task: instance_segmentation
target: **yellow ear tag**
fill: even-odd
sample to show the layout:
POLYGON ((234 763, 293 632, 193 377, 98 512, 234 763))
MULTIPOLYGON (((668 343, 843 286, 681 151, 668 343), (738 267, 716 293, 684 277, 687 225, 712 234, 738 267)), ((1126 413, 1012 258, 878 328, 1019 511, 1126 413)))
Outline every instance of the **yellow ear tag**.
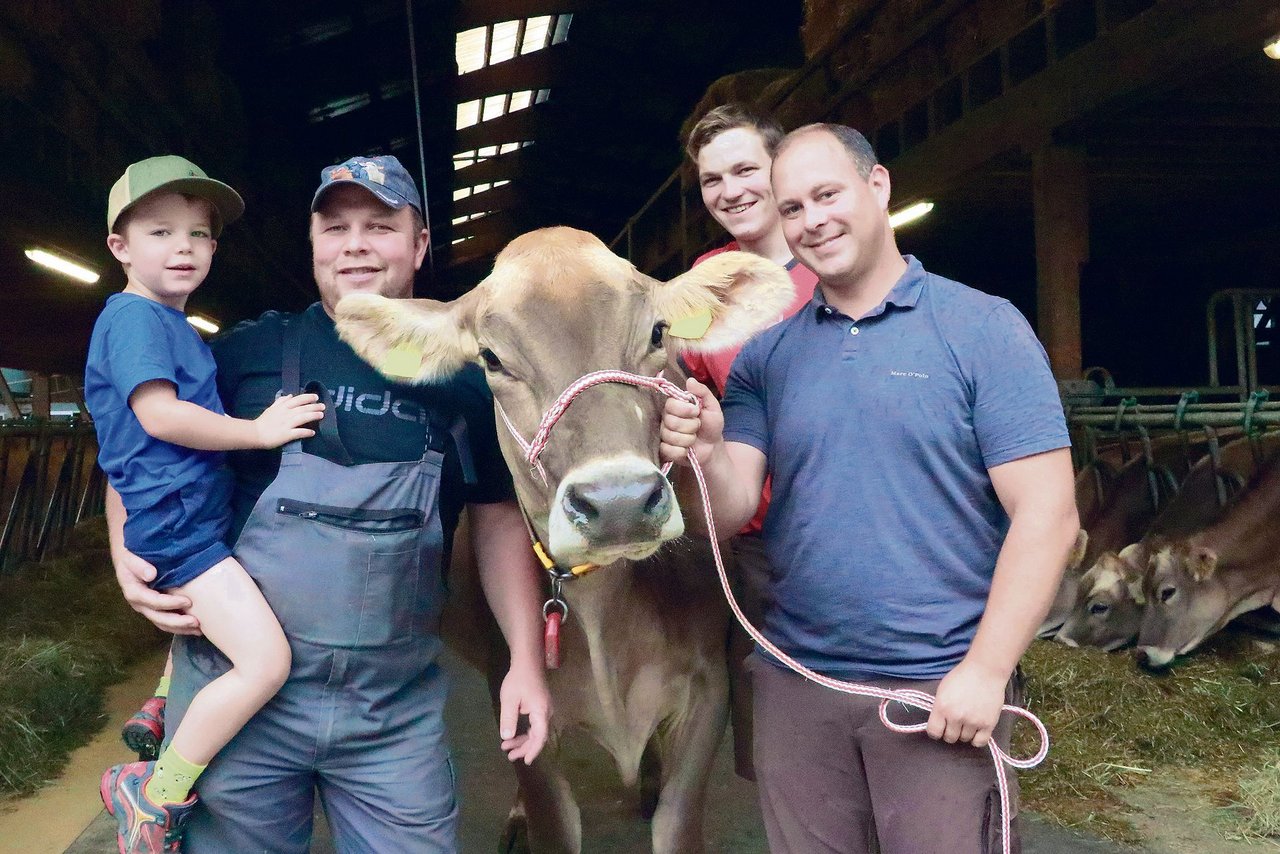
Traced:
POLYGON ((390 376, 405 378, 415 378, 421 369, 423 354, 422 350, 411 345, 401 344, 389 350, 381 366, 381 372, 390 376))
POLYGON ((700 339, 705 335, 712 323, 713 317, 711 309, 707 308, 700 311, 674 321, 670 325, 667 331, 670 336, 686 339, 700 339))

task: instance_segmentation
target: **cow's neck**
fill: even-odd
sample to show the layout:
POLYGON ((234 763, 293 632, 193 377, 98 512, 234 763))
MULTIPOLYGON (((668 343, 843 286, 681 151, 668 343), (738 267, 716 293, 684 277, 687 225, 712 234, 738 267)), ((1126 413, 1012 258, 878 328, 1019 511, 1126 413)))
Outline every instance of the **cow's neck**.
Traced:
POLYGON ((1270 535, 1274 528, 1276 514, 1280 507, 1280 460, 1269 465, 1257 482, 1219 523, 1206 530, 1198 540, 1218 551, 1220 556, 1229 555, 1233 558, 1249 556, 1255 553, 1262 558, 1261 565, 1274 566, 1279 556, 1274 546, 1274 538, 1270 535))

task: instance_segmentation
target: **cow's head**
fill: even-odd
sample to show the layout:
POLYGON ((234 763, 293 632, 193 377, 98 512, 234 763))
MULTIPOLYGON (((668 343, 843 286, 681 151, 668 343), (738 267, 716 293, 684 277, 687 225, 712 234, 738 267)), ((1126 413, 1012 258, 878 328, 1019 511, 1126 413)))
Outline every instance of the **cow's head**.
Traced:
POLYGON ((1152 668, 1166 668, 1175 657, 1189 652, 1239 614, 1269 603, 1272 594, 1269 588, 1265 593, 1242 598, 1232 587, 1233 567, 1220 565, 1219 555, 1214 548, 1191 541, 1178 541, 1152 551, 1144 592, 1148 601, 1138 640, 1139 661, 1152 668))
POLYGON ((1106 552, 1082 575, 1072 610, 1056 639, 1070 646, 1093 646, 1112 652, 1131 643, 1138 635, 1146 599, 1144 580, 1146 565, 1145 547, 1139 543, 1128 546, 1119 553, 1106 552))
MULTIPOLYGON (((517 237, 497 258, 492 273, 468 294, 450 303, 353 295, 343 300, 336 313, 339 332, 365 360, 385 372, 422 384, 445 377, 472 361, 483 366, 497 405, 526 441, 533 440, 540 418, 566 387, 590 371, 621 370, 650 377, 665 371, 667 378, 684 385, 675 358, 680 351, 714 351, 736 345, 779 319, 793 298, 792 284, 786 271, 769 260, 737 251, 718 255, 664 284, 641 273, 590 234, 568 228, 550 228, 517 237)), ((683 531, 683 519, 671 487, 657 467, 658 428, 663 398, 650 390, 608 383, 586 390, 559 420, 540 459, 547 474, 547 484, 531 473, 518 444, 499 421, 499 437, 520 497, 555 561, 563 565, 643 558, 683 531)))

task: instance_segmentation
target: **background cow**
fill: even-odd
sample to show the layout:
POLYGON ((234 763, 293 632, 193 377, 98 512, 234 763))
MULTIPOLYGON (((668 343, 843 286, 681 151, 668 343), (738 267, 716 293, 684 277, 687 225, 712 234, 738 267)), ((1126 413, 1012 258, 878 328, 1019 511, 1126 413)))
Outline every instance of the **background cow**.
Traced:
POLYGON ((1128 645, 1137 637, 1147 601, 1144 591, 1149 559, 1156 544, 1199 531, 1223 518, 1242 489, 1256 474, 1258 465, 1280 449, 1280 434, 1270 434, 1257 439, 1239 439, 1223 447, 1216 461, 1207 456, 1200 460, 1183 482, 1177 495, 1167 503, 1139 542, 1127 544, 1122 551, 1113 545, 1102 551, 1090 550, 1097 556, 1082 576, 1072 610, 1056 639, 1069 645, 1096 646, 1111 651, 1128 645))
MULTIPOLYGON (((591 562, 603 566, 563 586, 571 611, 562 633, 563 665, 548 674, 554 705, 552 744, 585 729, 612 754, 624 783, 635 784, 644 758, 656 758, 660 768, 652 837, 654 852, 703 851, 702 816, 707 775, 727 718, 726 613, 706 543, 682 538, 683 520, 673 489, 656 466, 661 397, 653 392, 615 384, 590 388, 564 414, 541 457, 547 483, 530 470, 518 441, 500 425, 503 413, 525 440, 532 440, 541 417, 565 387, 591 371, 617 369, 652 377, 660 372, 684 387, 676 356, 681 349, 717 350, 737 343, 778 319, 792 298, 790 278, 781 267, 751 254, 725 252, 665 284, 643 275, 589 234, 564 227, 535 231, 513 241, 497 258, 493 272, 471 292, 450 303, 350 295, 338 306, 338 331, 376 368, 412 355, 412 381, 429 382, 475 360, 484 366, 499 412, 499 435, 519 496, 538 537, 561 567, 591 562), (675 339, 668 331, 673 323, 688 337, 675 339)), ((529 767, 517 762, 521 794, 507 835, 526 832, 533 851, 579 851, 581 844, 580 813, 553 751, 546 751, 529 767)), ((506 664, 487 656, 491 684, 506 664)), ((489 631, 488 648, 493 651, 497 633, 489 631)))
POLYGON ((1280 458, 1267 463, 1241 498, 1218 523, 1194 534, 1153 545, 1144 591, 1147 602, 1138 639, 1139 662, 1154 669, 1168 666, 1176 656, 1189 652, 1237 616, 1257 608, 1280 605, 1280 526, 1275 525, 1280 508, 1280 458))
MULTIPOLYGON (((1054 600, 1038 631, 1040 638, 1054 637, 1069 616, 1076 601, 1083 572, 1106 550, 1116 550, 1138 539, 1158 513, 1177 491, 1188 449, 1173 436, 1150 442, 1150 454, 1142 453, 1126 462, 1116 473, 1103 477, 1109 466, 1099 463, 1082 469, 1076 478, 1076 498, 1081 527, 1080 535, 1070 555, 1054 600)), ((1192 454, 1203 448, 1203 442, 1191 445, 1192 454)))

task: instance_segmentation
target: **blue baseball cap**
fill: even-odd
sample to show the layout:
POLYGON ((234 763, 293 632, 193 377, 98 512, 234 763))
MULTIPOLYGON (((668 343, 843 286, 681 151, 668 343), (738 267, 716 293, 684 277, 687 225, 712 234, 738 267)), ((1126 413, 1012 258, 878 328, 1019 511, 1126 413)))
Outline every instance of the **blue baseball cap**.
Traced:
POLYGON ((321 173, 321 182, 313 198, 311 209, 314 213, 319 207, 323 195, 334 185, 353 183, 366 189, 385 205, 397 210, 410 205, 425 217, 420 195, 411 176, 397 158, 391 155, 354 157, 342 163, 324 168, 321 173))

